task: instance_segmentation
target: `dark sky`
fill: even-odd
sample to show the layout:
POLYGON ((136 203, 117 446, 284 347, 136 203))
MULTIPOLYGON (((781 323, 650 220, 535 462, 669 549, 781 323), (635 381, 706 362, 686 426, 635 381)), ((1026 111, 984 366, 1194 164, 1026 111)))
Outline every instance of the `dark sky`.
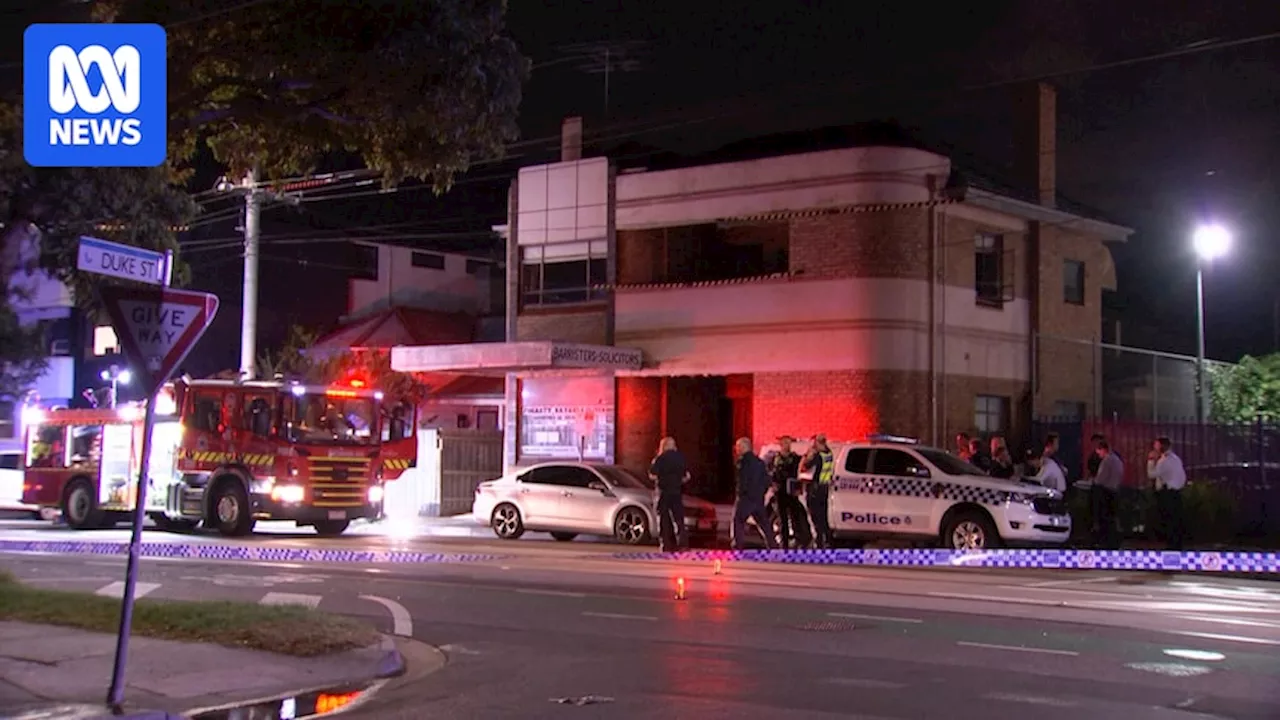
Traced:
MULTIPOLYGON (((1237 245, 1207 276, 1208 354, 1225 360, 1275 350, 1274 309, 1280 290, 1272 269, 1280 266, 1280 245, 1272 235, 1280 220, 1274 172, 1280 151, 1280 37, 1219 48, 1219 44, 1280 33, 1280 3, 1253 0, 1223 3, 1182 0, 993 0, 977 3, 790 1, 548 0, 511 3, 510 29, 536 66, 525 95, 521 138, 505 161, 478 166, 442 199, 417 187, 370 199, 367 187, 344 186, 293 209, 276 207, 265 214, 263 321, 271 336, 293 321, 324 325, 345 309, 345 277, 362 261, 341 236, 380 237, 432 247, 491 251, 483 231, 503 218, 507 181, 516 166, 556 159, 560 118, 580 113, 600 146, 631 154, 639 145, 693 154, 753 136, 874 120, 896 119, 971 171, 1004 180, 1011 159, 1009 86, 1018 79, 1049 76, 1059 90, 1059 187, 1061 196, 1139 231, 1128 244, 1115 248, 1128 343, 1186 353, 1194 352, 1195 291, 1190 232, 1201 219, 1216 219, 1232 229, 1237 245), (609 57, 625 67, 610 75, 607 109, 600 53, 581 46, 614 47, 609 57), (1156 60, 1125 62, 1203 46, 1214 48, 1156 60)), ((232 364, 237 356, 235 331, 240 273, 233 222, 210 222, 191 236, 198 285, 223 293, 225 333, 209 339, 232 364)))

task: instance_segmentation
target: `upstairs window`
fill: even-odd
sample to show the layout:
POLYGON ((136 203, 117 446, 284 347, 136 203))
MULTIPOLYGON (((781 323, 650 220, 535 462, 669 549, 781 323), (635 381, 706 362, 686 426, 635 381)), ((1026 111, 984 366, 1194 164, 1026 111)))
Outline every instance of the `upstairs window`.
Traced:
POLYGON ((413 267, 423 268, 437 270, 445 270, 445 256, 435 253, 417 252, 413 252, 411 258, 411 263, 413 267))
POLYGON ((975 236, 974 256, 975 264, 975 286, 976 300, 978 304, 1001 308, 1005 300, 1004 267, 1004 250, 1003 235, 988 233, 980 233, 975 236))
POLYGON ((1064 303, 1079 305, 1085 305, 1085 264, 1080 261, 1066 259, 1063 265, 1063 275, 1064 303))
POLYGON ((580 248, 587 251, 586 258, 577 252, 557 256, 554 245, 539 247, 527 247, 522 250, 522 257, 520 285, 522 306, 531 307, 586 302, 600 299, 606 296, 607 271, 606 250, 601 243, 580 243, 580 248))
POLYGON ((467 274, 486 276, 490 273, 493 264, 486 261, 474 259, 466 259, 465 270, 467 274))

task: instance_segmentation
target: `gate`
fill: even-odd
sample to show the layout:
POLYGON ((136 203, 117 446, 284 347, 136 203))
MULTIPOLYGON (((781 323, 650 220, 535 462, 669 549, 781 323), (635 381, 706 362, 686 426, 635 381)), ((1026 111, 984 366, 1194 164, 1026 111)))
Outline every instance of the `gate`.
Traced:
POLYGON ((420 429, 418 435, 418 452, 416 466, 404 472, 399 479, 388 484, 386 504, 388 517, 447 516, 470 512, 478 483, 501 477, 503 468, 503 451, 502 432, 490 430, 458 430, 420 429))

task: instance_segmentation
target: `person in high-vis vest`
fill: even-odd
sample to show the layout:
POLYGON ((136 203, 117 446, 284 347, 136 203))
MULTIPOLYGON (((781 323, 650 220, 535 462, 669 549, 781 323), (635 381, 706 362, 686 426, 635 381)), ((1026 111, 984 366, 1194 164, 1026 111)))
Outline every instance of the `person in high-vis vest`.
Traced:
POLYGON ((829 517, 829 501, 830 491, 834 478, 834 457, 824 434, 817 434, 813 439, 811 447, 802 464, 802 469, 812 471, 813 477, 806 490, 806 502, 815 532, 814 545, 820 549, 828 549, 833 547, 833 537, 829 517))

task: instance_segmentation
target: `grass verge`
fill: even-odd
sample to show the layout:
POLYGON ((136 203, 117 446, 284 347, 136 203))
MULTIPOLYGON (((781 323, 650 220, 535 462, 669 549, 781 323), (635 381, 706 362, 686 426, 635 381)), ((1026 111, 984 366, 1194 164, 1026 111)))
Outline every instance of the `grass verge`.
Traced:
MULTIPOLYGON (((372 627, 358 621, 297 606, 270 606, 224 601, 172 601, 141 599, 135 603, 132 628, 134 635, 168 640, 210 643, 230 647, 260 650, 301 657, 312 657, 369 646, 378 640, 379 635, 372 627)), ((13 621, 69 627, 98 632, 115 633, 119 627, 120 600, 86 593, 42 589, 24 585, 4 571, 0 571, 0 621, 13 621)))

